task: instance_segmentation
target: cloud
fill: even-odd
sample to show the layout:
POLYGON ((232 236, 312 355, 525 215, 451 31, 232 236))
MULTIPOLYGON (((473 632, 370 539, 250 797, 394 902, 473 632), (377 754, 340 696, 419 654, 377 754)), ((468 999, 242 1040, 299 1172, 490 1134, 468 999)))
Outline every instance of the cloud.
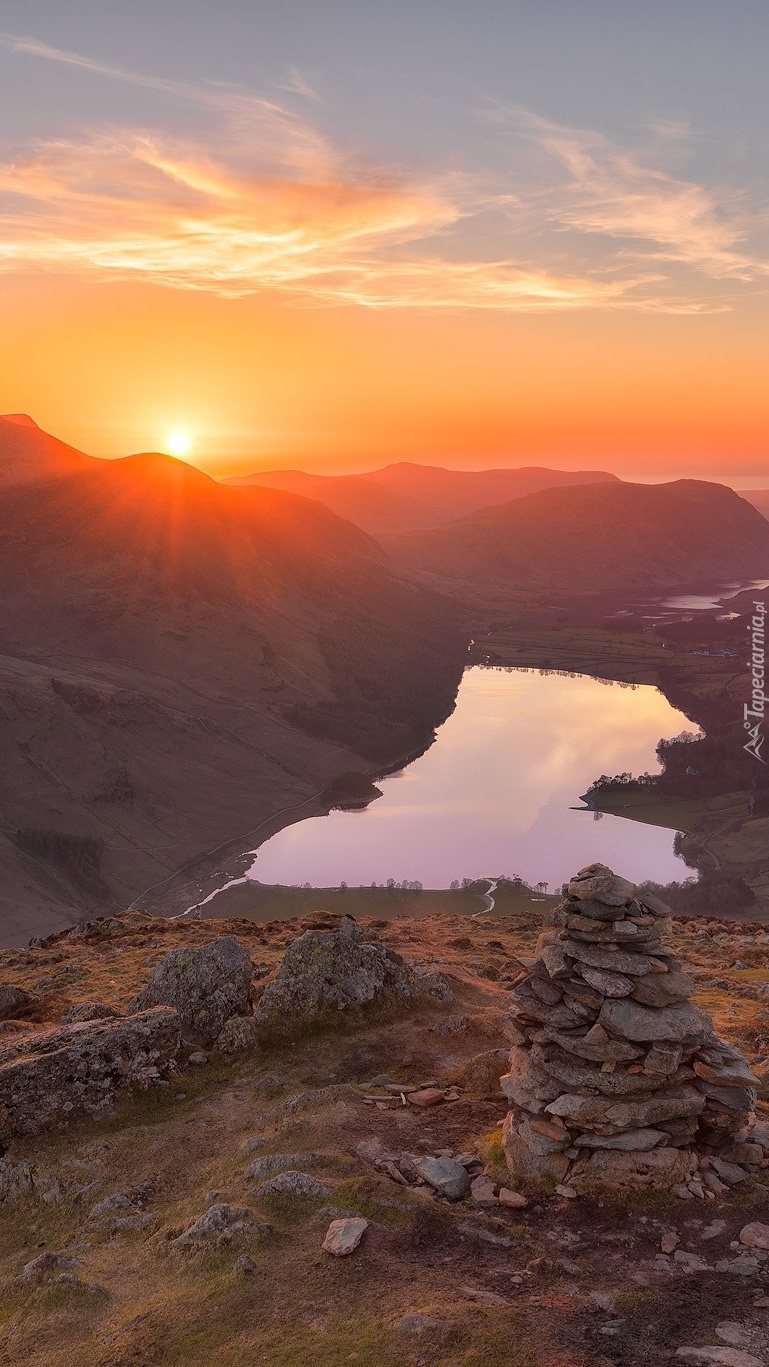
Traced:
MULTIPOLYGON (((473 308, 518 311, 596 307, 659 309, 663 300, 638 294, 653 281, 644 277, 609 281, 535 268, 517 261, 453 261, 436 254, 417 255, 414 247, 457 226, 467 209, 438 190, 385 179, 316 179, 278 178, 216 160, 192 144, 182 146, 149 132, 115 130, 87 139, 40 143, 0 165, 0 270, 39 269, 78 273, 101 280, 139 279, 168 287, 201 290, 230 297, 274 289, 305 303, 352 304, 374 308, 473 308)), ((689 307, 684 300, 667 304, 674 312, 689 307)))
MULTIPOLYGON (((409 176, 400 170, 356 163, 320 127, 294 110, 239 88, 165 80, 47 46, 35 40, 0 32, 0 46, 22 55, 52 61, 182 100, 205 112, 205 137, 172 137, 150 128, 104 127, 20 146, 0 160, 0 271, 72 272, 98 280, 134 280, 234 297, 270 289, 300 303, 391 308, 527 311, 597 309, 692 313, 729 308, 731 299, 678 280, 671 264, 683 265, 712 279, 744 284, 766 268, 744 251, 744 205, 648 165, 595 133, 567 129, 529 115, 502 111, 496 116, 530 144, 553 175, 514 185, 498 174, 409 176), (588 234, 614 244, 589 264, 580 250, 563 251, 562 239, 573 245, 588 234), (503 246, 498 253, 477 248, 478 238, 503 246)), ((291 72, 291 90, 305 99, 317 98, 300 73, 291 72)))
MULTIPOLYGON (((625 254, 643 254, 647 260, 666 261, 688 266, 715 280, 731 279, 747 282, 767 273, 767 259, 748 249, 747 242, 756 226, 744 192, 721 187, 712 187, 676 176, 650 163, 650 156, 628 151, 597 132, 567 128, 524 113, 517 121, 540 148, 560 166, 566 177, 549 187, 545 202, 540 201, 545 219, 562 230, 599 235, 623 241, 625 254)), ((686 134, 684 124, 662 124, 649 127, 659 141, 681 140, 686 134)))

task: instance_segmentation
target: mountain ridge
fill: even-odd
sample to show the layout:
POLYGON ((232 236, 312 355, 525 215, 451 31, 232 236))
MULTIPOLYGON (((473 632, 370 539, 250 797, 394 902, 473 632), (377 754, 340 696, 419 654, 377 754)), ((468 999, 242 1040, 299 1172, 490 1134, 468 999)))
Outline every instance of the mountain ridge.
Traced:
POLYGON ((289 490, 320 501, 374 535, 444 525, 463 513, 521 496, 545 487, 616 481, 618 476, 603 471, 562 471, 535 466, 468 471, 421 465, 414 462, 395 462, 380 469, 362 474, 334 476, 309 473, 299 470, 276 470, 229 478, 221 482, 240 487, 259 485, 289 490))

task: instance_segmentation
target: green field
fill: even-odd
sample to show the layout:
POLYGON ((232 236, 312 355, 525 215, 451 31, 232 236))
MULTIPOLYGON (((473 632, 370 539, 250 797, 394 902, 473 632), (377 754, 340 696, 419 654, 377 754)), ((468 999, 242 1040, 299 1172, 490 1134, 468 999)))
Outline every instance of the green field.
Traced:
MULTIPOLYGON (((434 915, 471 916, 483 910, 484 900, 481 892, 469 889, 412 891, 384 888, 311 889, 264 885, 253 882, 223 891, 205 909, 205 915, 217 918, 241 917, 262 923, 283 919, 300 918, 320 911, 386 920, 401 919, 420 919, 434 915)), ((533 893, 529 890, 502 887, 495 894, 494 915, 524 916, 528 914, 540 915, 557 898, 533 893)))

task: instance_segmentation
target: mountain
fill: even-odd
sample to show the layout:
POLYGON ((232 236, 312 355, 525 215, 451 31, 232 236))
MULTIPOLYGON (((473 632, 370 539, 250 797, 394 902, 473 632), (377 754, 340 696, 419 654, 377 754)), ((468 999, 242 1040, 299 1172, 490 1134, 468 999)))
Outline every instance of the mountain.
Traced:
POLYGON ((694 480, 682 480, 658 486, 617 482, 549 489, 461 518, 445 528, 387 536, 382 542, 400 565, 454 586, 455 593, 470 589, 473 595, 539 589, 567 594, 609 593, 615 590, 661 588, 723 578, 749 578, 769 571, 769 525, 750 503, 725 486, 694 480))
POLYGON ((466 645, 447 602, 404 581, 391 569, 379 543, 317 502, 270 488, 228 488, 181 461, 152 452, 109 461, 87 457, 28 423, 0 418, 0 627, 3 643, 0 659, 0 762, 4 775, 0 827, 0 923, 6 943, 59 923, 69 907, 121 905, 211 849, 308 800, 340 775, 387 764, 427 743, 433 727, 451 708, 466 645))
POLYGON ((769 519, 769 489, 757 489, 753 490, 739 490, 740 496, 755 507, 765 518, 769 519))
POLYGON ((465 471, 401 462, 362 475, 324 476, 293 470, 266 471, 224 480, 225 484, 278 488, 318 500, 337 513, 374 535, 395 531, 416 530, 444 525, 469 512, 524 496, 544 488, 616 481, 617 476, 601 471, 561 471, 535 467, 465 471))

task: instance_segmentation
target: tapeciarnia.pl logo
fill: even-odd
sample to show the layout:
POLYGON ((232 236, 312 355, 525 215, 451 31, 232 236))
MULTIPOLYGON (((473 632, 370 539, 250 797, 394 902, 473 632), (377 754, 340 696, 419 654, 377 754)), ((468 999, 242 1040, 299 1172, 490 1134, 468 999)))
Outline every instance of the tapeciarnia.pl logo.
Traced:
POLYGON ((760 762, 766 763, 760 752, 765 738, 762 730, 767 698, 764 690, 765 680, 765 632, 764 627, 766 614, 765 603, 753 601, 754 613, 751 620, 750 636, 751 654, 748 664, 751 674, 751 702, 744 704, 744 728, 749 734, 749 738, 743 748, 760 762))

